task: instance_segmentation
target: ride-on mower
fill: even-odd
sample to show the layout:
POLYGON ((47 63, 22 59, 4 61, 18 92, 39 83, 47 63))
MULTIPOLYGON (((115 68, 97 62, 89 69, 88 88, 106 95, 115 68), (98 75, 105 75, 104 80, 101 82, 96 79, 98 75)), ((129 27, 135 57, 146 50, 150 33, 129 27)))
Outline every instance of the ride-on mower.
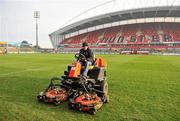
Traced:
POLYGON ((85 67, 84 67, 83 63, 86 59, 84 55, 78 53, 74 55, 77 61, 68 66, 67 71, 64 71, 64 75, 60 78, 56 77, 52 78, 50 84, 46 90, 42 92, 37 96, 39 101, 55 103, 56 105, 61 103, 62 102, 69 100, 69 106, 71 109, 75 109, 88 112, 92 114, 95 114, 98 109, 100 109, 103 104, 109 102, 108 90, 108 86, 106 78, 106 71, 107 65, 104 59, 100 58, 96 58, 93 63, 92 66, 89 67, 88 76, 86 77, 83 76, 82 73, 85 67), (58 84, 54 83, 55 80, 59 80, 62 81, 58 84))

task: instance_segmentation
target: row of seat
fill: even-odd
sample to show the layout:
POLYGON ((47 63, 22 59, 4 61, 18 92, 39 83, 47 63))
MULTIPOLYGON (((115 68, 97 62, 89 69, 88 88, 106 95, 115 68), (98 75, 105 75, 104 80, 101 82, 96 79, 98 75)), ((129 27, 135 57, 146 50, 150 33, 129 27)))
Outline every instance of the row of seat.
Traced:
POLYGON ((127 25, 115 27, 108 28, 91 32, 84 34, 83 34, 66 39, 59 44, 79 44, 85 41, 91 44, 93 44, 108 43, 106 44, 112 43, 116 44, 117 43, 141 44, 145 43, 162 42, 180 42, 180 24, 178 23, 148 23, 144 24, 137 24, 127 25))

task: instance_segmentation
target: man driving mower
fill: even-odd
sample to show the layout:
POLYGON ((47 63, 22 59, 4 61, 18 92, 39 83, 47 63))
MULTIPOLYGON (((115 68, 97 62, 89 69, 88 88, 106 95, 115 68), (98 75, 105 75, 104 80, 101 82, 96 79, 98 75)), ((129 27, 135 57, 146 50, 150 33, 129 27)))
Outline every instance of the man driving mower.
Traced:
POLYGON ((92 64, 94 60, 94 55, 92 51, 89 47, 87 42, 83 42, 82 45, 82 50, 81 48, 79 53, 85 56, 86 59, 82 60, 81 64, 82 63, 83 66, 84 64, 85 68, 82 74, 83 76, 83 77, 87 78, 87 75, 89 68, 92 64))
POLYGON ((71 109, 75 109, 81 111, 88 112, 92 114, 95 114, 97 110, 101 108, 103 104, 109 102, 108 89, 108 84, 106 78, 106 70, 107 66, 106 61, 102 58, 95 58, 93 53, 86 42, 82 43, 82 49, 80 49, 79 53, 75 54, 76 61, 70 65, 68 65, 67 69, 68 70, 64 71, 64 75, 60 77, 62 78, 57 77, 53 77, 50 82, 49 86, 43 91, 41 91, 37 97, 39 102, 55 103, 53 104, 58 105, 61 103, 65 101, 66 101, 70 102, 68 104, 71 109), (60 83, 55 83, 56 79, 60 81, 60 83))

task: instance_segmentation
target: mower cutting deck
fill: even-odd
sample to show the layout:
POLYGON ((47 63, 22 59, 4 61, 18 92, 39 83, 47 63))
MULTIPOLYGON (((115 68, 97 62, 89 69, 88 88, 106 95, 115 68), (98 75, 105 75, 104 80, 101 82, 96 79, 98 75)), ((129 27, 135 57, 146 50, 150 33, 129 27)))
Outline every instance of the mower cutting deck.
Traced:
POLYGON ((92 114, 96 114, 96 111, 101 108, 101 107, 103 104, 103 103, 102 99, 98 96, 97 95, 96 93, 85 93, 81 92, 82 94, 75 95, 73 98, 70 98, 69 103, 69 107, 72 109, 76 109, 80 111, 90 112, 88 113, 92 114))
POLYGON ((50 83, 47 89, 45 89, 45 91, 40 92, 38 96, 37 97, 39 102, 40 102, 55 103, 53 104, 57 105, 65 101, 67 101, 69 96, 67 91, 68 91, 67 89, 63 88, 61 88, 60 82, 59 84, 55 84, 54 82, 55 80, 59 80, 61 79, 54 77, 56 78, 52 78, 50 83))
POLYGON ((56 77, 52 79, 50 84, 46 90, 42 92, 38 95, 38 99, 39 101, 55 103, 55 104, 59 104, 62 102, 69 100, 69 107, 72 109, 76 109, 80 111, 84 111, 88 112, 92 114, 95 114, 98 109, 100 109, 103 104, 109 102, 108 89, 108 85, 106 79, 106 71, 107 65, 104 59, 100 58, 96 58, 93 64, 89 69, 87 77, 82 76, 82 73, 84 69, 84 67, 81 62, 85 60, 86 60, 85 56, 81 54, 75 54, 75 58, 78 60, 71 65, 69 65, 67 71, 64 72, 64 77, 63 75, 60 79, 56 77), (62 81, 58 84, 54 84, 54 80, 59 80, 62 81))

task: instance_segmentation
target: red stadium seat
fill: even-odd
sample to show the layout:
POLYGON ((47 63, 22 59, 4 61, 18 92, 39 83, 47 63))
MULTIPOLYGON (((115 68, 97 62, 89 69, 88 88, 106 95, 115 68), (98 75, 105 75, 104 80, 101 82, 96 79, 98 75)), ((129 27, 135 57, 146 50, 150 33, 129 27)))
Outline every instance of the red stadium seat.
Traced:
MULTIPOLYGON (((78 45, 85 41, 91 44, 89 45, 102 44, 109 44, 114 47, 114 46, 125 47, 119 44, 123 44, 132 45, 133 48, 135 44, 136 45, 139 45, 144 46, 144 45, 148 46, 152 44, 161 43, 176 42, 180 42, 180 24, 172 23, 145 23, 143 24, 138 24, 126 25, 115 27, 107 28, 91 32, 87 32, 89 33, 78 35, 64 40, 59 44, 71 44, 78 45)), ((155 45, 157 46, 151 46, 154 47, 163 47, 159 45, 155 45)), ((134 47, 139 47, 137 46, 136 46, 134 47)))

